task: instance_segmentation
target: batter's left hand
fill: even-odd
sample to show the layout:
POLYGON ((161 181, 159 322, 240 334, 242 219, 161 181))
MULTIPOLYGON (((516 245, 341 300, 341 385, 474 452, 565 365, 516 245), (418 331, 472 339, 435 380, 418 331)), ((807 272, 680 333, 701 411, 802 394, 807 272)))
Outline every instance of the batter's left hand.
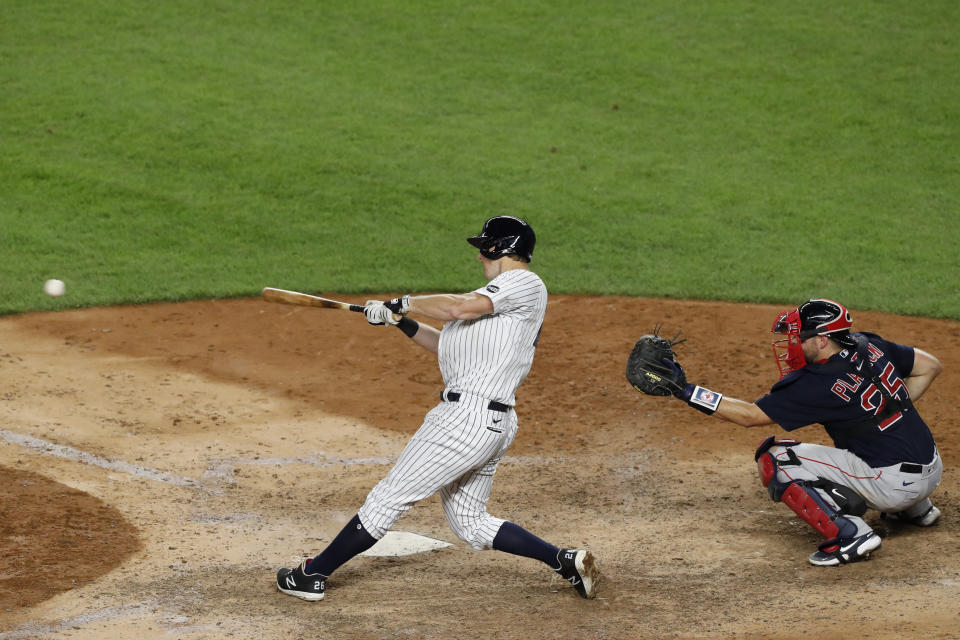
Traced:
POLYGON ((364 314, 368 322, 372 325, 395 325, 399 322, 393 318, 394 314, 382 301, 376 300, 368 300, 364 306, 364 314))
POLYGON ((410 309, 410 295, 409 294, 393 299, 383 304, 394 313, 404 315, 408 313, 410 309))

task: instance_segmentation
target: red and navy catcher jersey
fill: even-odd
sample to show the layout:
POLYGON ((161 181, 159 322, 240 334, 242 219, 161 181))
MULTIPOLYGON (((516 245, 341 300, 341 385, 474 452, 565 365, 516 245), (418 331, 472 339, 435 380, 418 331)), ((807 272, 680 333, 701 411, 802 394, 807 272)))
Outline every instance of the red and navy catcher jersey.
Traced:
MULTIPOLYGON (((812 363, 790 373, 771 387, 771 392, 756 401, 757 405, 775 422, 788 432, 816 422, 823 425, 837 447, 851 451, 873 467, 884 467, 904 462, 927 464, 933 459, 935 451, 934 439, 928 427, 914 408, 908 403, 903 411, 885 412, 886 397, 877 387, 866 367, 856 368, 859 357, 854 350, 844 349, 823 363, 812 363)), ((887 341, 875 334, 862 333, 869 341, 867 347, 872 366, 889 396, 909 400, 909 393, 902 380, 914 368, 914 348, 887 341)))

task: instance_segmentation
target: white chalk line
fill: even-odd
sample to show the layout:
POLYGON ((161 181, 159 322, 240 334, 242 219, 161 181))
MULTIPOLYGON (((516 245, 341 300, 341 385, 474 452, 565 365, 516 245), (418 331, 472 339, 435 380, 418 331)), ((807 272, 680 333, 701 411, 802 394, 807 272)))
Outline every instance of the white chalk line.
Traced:
POLYGON ((131 474, 148 479, 173 485, 194 488, 200 488, 200 484, 197 480, 182 477, 166 472, 128 463, 123 461, 111 460, 64 445, 58 444, 41 439, 0 428, 0 438, 8 442, 38 451, 45 454, 71 460, 75 460, 90 465, 131 474))
MULTIPOLYGON (((354 458, 330 457, 321 454, 313 456, 298 457, 244 458, 226 458, 222 460, 225 464, 210 468, 220 470, 212 475, 226 475, 222 473, 228 464, 262 466, 271 465, 280 466, 298 464, 314 466, 354 466, 385 465, 392 464, 397 460, 397 456, 354 458)), ((528 466, 534 465, 553 464, 564 461, 564 458, 548 458, 540 456, 505 456, 501 462, 505 464, 514 464, 528 466)))
POLYGON ((229 458, 224 462, 245 465, 278 465, 302 464, 313 466, 360 466, 393 464, 397 456, 358 458, 351 458, 329 457, 321 454, 316 456, 285 458, 287 457, 257 458, 229 458))
MULTIPOLYGON (((293 465, 305 465, 317 467, 336 466, 380 466, 391 465, 397 460, 397 456, 354 458, 330 457, 319 454, 312 456, 290 457, 271 457, 265 458, 235 457, 221 459, 217 462, 212 462, 204 473, 204 479, 217 481, 231 484, 235 482, 234 474, 237 467, 242 465, 255 466, 268 466, 279 467, 293 465)), ((525 456, 513 457, 507 456, 502 459, 502 464, 511 464, 521 466, 535 466, 550 465, 564 461, 559 458, 545 458, 541 456, 525 456)))
MULTIPOLYGON (((112 460, 65 445, 0 428, 0 439, 49 455, 107 469, 126 473, 147 479, 172 485, 198 489, 203 488, 202 483, 192 478, 178 476, 171 473, 133 464, 120 460, 112 460)), ((247 457, 227 458, 209 466, 203 477, 233 483, 233 469, 238 465, 265 466, 282 466, 299 464, 319 467, 328 466, 373 466, 394 464, 396 456, 365 457, 355 458, 333 457, 320 454, 314 456, 253 458, 247 457)), ((554 464, 563 460, 538 456, 505 456, 503 464, 533 465, 554 464)))
POLYGON ((107 608, 101 610, 64 619, 51 623, 27 623, 19 626, 10 631, 0 633, 0 640, 19 640, 51 635, 63 630, 86 625, 95 622, 119 618, 148 611, 154 605, 147 601, 107 608))

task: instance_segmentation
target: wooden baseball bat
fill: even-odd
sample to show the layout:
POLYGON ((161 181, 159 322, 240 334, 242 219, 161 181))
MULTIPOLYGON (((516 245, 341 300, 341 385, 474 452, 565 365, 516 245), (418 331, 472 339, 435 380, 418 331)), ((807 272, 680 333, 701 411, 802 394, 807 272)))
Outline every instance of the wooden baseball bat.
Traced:
POLYGON ((364 312, 364 306, 330 299, 299 292, 267 287, 262 290, 263 301, 270 302, 321 308, 327 308, 345 310, 357 312, 364 312))

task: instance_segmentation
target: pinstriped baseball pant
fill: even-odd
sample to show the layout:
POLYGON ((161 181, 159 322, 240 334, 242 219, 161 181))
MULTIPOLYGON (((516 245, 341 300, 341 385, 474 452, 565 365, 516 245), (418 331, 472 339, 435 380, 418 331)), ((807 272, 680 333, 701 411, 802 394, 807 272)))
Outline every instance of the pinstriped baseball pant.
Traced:
POLYGON ((505 412, 488 409, 488 400, 463 393, 459 402, 441 402, 427 414, 422 425, 407 444, 393 468, 371 491, 359 512, 360 521, 371 536, 379 540, 413 504, 438 492, 448 523, 455 534, 476 550, 489 549, 504 520, 491 516, 486 509, 497 465, 516 436, 517 417, 513 408, 505 412))

